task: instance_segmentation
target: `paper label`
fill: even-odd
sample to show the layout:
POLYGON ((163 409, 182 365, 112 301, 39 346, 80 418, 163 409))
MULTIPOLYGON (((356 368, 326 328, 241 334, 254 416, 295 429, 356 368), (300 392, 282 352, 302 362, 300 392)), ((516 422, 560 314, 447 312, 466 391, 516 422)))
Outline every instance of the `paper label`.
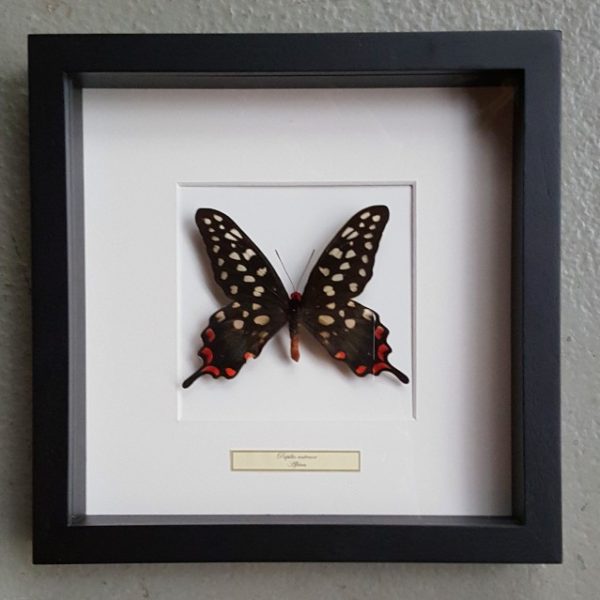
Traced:
POLYGON ((360 451, 284 450, 231 450, 230 455, 231 471, 330 471, 355 472, 360 471, 360 451))

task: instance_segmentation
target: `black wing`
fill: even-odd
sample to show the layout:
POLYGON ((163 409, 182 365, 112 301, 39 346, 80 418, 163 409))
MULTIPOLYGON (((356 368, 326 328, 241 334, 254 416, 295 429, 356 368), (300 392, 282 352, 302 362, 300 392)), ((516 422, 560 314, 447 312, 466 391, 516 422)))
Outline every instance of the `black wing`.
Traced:
POLYGON ((196 223, 205 244, 216 282, 233 302, 215 312, 210 318, 208 327, 202 332, 203 344, 198 353, 203 362, 202 366, 183 382, 183 387, 189 387, 199 376, 210 375, 214 378, 234 378, 248 359, 257 357, 266 343, 287 321, 288 296, 279 277, 268 260, 247 235, 226 214, 214 209, 199 209, 196 213, 196 223))
POLYGON ((314 306, 324 301, 345 300, 358 296, 372 276, 375 258, 382 234, 389 218, 389 209, 385 206, 373 206, 357 212, 337 233, 318 259, 309 277, 303 296, 307 305, 314 306))
POLYGON ((388 362, 387 355, 392 351, 387 342, 388 330, 381 322, 376 312, 356 302, 354 298, 361 293, 372 276, 376 253, 385 227, 389 218, 389 209, 384 206, 371 206, 356 213, 337 233, 317 261, 310 275, 302 299, 301 321, 307 330, 311 332, 333 357, 346 363, 356 375, 363 376, 369 373, 376 375, 384 371, 391 371, 401 382, 408 383, 408 377, 388 362))
POLYGON ((381 322, 378 313, 353 300, 349 300, 343 303, 331 301, 322 307, 304 307, 302 311, 302 324, 326 349, 332 357, 343 362, 357 375, 362 377, 368 374, 378 375, 382 372, 388 371, 395 375, 402 383, 409 383, 408 377, 389 362, 388 357, 392 350, 387 341, 389 331, 381 322))
POLYGON ((183 387, 187 388, 199 377, 210 374, 213 378, 224 377, 230 379, 236 376, 247 360, 258 357, 267 341, 287 322, 287 313, 278 307, 268 307, 252 301, 234 301, 216 312, 210 317, 209 324, 202 333, 203 345, 198 353, 204 363, 200 368, 183 382, 183 387))
POLYGON ((230 300, 250 299, 265 304, 288 307, 288 295, 279 277, 269 261, 247 235, 225 214, 217 210, 203 208, 196 212, 195 220, 206 247, 215 280, 230 300))

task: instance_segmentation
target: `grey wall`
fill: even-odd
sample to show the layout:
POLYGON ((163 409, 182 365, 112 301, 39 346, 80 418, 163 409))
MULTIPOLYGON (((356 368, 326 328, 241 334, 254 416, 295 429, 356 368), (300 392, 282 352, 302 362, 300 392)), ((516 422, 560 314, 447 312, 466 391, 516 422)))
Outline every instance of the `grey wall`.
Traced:
POLYGON ((599 473, 600 337, 599 196, 600 86, 600 3, 592 0, 450 0, 442 3, 434 0, 321 0, 237 0, 147 0, 2 0, 0 10, 0 246, 1 250, 0 395, 0 599, 200 598, 250 599, 255 598, 396 598, 426 600, 431 598, 592 599, 600 597, 600 488, 599 473), (564 32, 563 302, 562 341, 563 369, 563 442, 565 562, 562 566, 348 565, 143 565, 32 567, 30 561, 31 349, 27 145, 26 35, 30 33, 95 32, 274 32, 411 30, 522 29, 557 28, 564 32))

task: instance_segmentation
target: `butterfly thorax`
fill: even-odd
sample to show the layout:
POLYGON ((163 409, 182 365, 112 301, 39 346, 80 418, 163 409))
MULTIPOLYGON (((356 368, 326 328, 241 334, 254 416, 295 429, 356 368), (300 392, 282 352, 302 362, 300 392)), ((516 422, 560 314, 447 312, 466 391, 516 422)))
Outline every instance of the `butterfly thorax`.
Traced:
POLYGON ((288 319, 291 342, 290 347, 290 353, 293 360, 298 361, 300 357, 298 329, 299 313, 301 307, 302 295, 299 291, 294 291, 290 296, 288 308, 288 319))

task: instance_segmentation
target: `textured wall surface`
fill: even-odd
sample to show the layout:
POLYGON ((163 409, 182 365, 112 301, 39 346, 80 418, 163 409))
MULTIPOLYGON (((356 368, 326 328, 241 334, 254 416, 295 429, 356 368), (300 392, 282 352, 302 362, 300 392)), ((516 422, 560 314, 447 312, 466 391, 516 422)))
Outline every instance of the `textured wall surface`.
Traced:
POLYGON ((449 598, 474 599, 594 599, 600 597, 600 457, 599 432, 600 382, 600 243, 599 163, 600 119, 597 102, 600 95, 600 4, 595 0, 402 0, 234 0, 104 0, 2 0, 0 6, 0 287, 0 600, 9 599, 196 598, 250 599, 254 598, 417 599, 449 598), (30 558, 31 353, 27 121, 26 40, 27 33, 170 32, 274 32, 535 29, 561 29, 564 35, 562 336, 563 380, 563 444, 565 563, 555 566, 467 565, 366 565, 310 564, 50 566, 31 567, 30 558))

